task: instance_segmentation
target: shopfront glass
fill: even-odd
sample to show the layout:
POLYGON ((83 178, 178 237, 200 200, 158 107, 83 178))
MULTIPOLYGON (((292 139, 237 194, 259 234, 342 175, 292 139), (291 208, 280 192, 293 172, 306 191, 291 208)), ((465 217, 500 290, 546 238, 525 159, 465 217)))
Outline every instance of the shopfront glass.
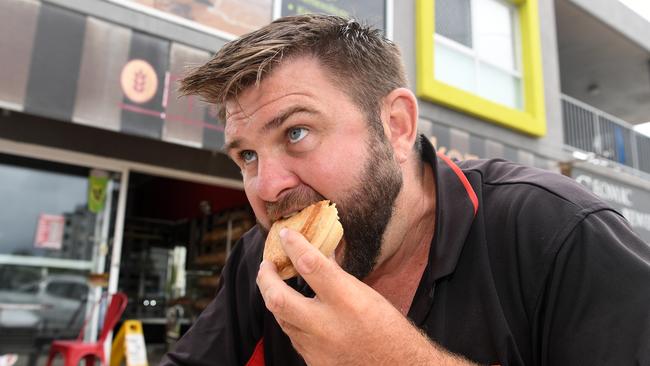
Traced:
POLYGON ((163 1, 147 0, 110 0, 120 4, 148 12, 152 12, 157 15, 164 15, 175 21, 188 26, 209 31, 213 31, 230 38, 250 32, 270 22, 272 15, 272 0, 249 0, 245 1, 237 0, 167 0, 163 1))
POLYGON ((54 339, 76 338, 86 318, 90 318, 85 337, 90 338, 97 333, 97 319, 101 317, 102 300, 107 284, 107 273, 111 249, 116 205, 119 187, 119 173, 100 171, 89 168, 0 154, 0 258, 0 353, 34 353, 54 339))

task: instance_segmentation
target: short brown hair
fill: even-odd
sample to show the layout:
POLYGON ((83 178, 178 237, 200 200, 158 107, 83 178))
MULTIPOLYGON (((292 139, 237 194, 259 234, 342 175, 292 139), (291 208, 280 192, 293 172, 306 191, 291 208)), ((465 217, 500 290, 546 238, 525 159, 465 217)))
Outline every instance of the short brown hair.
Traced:
POLYGON ((226 118, 224 105, 226 101, 236 97, 243 90, 262 81, 281 61, 297 56, 313 56, 329 71, 334 83, 339 86, 355 102, 371 121, 378 120, 381 99, 393 90, 400 87, 406 87, 407 82, 398 47, 392 42, 386 39, 379 30, 361 24, 354 20, 336 16, 309 14, 281 18, 260 29, 256 30, 226 44, 205 64, 193 70, 181 80, 180 92, 184 95, 196 94, 206 101, 216 104, 222 122, 226 118))

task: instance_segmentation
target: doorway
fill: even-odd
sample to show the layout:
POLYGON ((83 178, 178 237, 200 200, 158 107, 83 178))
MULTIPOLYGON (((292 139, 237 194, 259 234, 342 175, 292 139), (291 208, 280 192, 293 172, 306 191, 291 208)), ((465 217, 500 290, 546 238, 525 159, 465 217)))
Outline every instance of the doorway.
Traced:
POLYGON ((254 215, 242 190, 131 171, 129 180, 118 289, 126 293, 130 301, 123 319, 137 319, 142 322, 149 355, 149 364, 155 364, 165 351, 181 336, 216 295, 221 273, 227 257, 239 238, 255 224, 254 215))

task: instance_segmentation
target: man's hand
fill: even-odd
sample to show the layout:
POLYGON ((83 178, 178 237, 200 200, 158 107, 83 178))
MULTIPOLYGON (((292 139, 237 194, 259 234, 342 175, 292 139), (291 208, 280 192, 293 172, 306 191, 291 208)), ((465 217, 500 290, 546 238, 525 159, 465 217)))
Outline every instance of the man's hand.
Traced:
POLYGON ((332 260, 327 259, 300 234, 286 228, 281 234, 283 247, 298 272, 316 293, 316 298, 307 298, 291 288, 280 279, 273 264, 265 261, 260 266, 257 282, 267 307, 274 315, 279 324, 291 340, 294 347, 310 365, 318 365, 433 364, 454 364, 462 359, 448 353, 433 344, 423 335, 384 298, 371 288, 344 271, 332 260))

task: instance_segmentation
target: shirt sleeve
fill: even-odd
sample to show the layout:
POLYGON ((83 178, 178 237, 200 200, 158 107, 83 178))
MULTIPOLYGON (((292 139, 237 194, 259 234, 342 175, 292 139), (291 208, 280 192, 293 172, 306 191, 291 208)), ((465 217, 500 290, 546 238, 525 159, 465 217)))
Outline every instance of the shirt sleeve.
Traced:
POLYGON ((177 342, 173 349, 164 356, 159 366, 186 365, 199 366, 244 365, 251 356, 258 341, 262 338, 263 326, 263 302, 255 283, 255 279, 261 258, 261 252, 256 239, 260 234, 254 234, 252 240, 246 240, 246 236, 236 244, 222 272, 220 287, 215 298, 204 310, 184 336, 177 342))
POLYGON ((541 365, 650 365, 650 246, 634 233, 626 221, 616 212, 609 210, 601 210, 585 217, 568 236, 557 253, 543 296, 540 314, 542 323, 541 350, 541 365))

